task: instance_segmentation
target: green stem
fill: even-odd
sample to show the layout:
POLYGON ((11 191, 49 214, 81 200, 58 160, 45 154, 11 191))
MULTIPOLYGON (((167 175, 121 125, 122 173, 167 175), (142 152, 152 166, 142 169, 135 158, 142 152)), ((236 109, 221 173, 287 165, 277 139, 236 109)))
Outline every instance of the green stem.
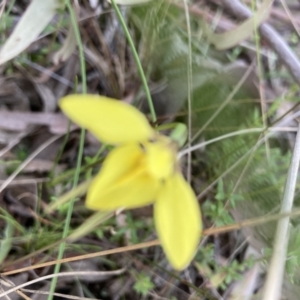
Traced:
MULTIPOLYGON (((71 4, 69 0, 66 0, 66 6, 69 12, 72 25, 74 29, 76 39, 79 53, 80 61, 81 72, 82 86, 82 93, 86 94, 87 90, 86 73, 86 69, 85 64, 84 55, 80 33, 77 22, 77 19, 71 4)), ((78 184, 82 160, 84 144, 85 136, 85 131, 83 128, 81 131, 79 147, 77 160, 76 169, 74 176, 72 188, 74 189, 78 184)), ((74 203, 75 199, 72 199, 69 206, 62 236, 62 240, 66 238, 69 232, 70 224, 73 211, 74 203)), ((50 290, 49 293, 48 300, 52 300, 55 289, 57 283, 58 277, 54 277, 51 282, 50 290)), ((66 242, 61 242, 59 246, 58 254, 57 258, 58 260, 62 259, 65 251, 66 242)), ((60 263, 55 265, 54 274, 59 273, 61 265, 60 263)))
POLYGON ((151 96, 146 77, 137 52, 130 34, 126 24, 122 15, 117 5, 114 0, 111 0, 112 5, 115 11, 121 25, 124 31, 126 37, 131 49, 141 78, 146 95, 151 115, 153 123, 154 121, 155 123, 157 119, 151 96))

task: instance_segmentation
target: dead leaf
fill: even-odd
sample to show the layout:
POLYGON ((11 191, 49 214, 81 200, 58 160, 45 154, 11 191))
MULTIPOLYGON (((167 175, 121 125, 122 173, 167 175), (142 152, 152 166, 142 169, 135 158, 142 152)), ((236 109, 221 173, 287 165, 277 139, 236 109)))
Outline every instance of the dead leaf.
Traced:
MULTIPOLYGON (((73 25, 71 21, 70 22, 67 37, 64 42, 62 47, 54 54, 53 59, 53 63, 56 65, 67 60, 72 54, 74 51, 76 47, 76 37, 73 25)), ((79 9, 75 4, 74 7, 74 12, 76 15, 76 19, 78 19, 79 9)))
POLYGON ((50 112, 54 112, 57 107, 57 100, 53 92, 46 84, 38 83, 37 83, 33 81, 33 83, 43 102, 43 111, 48 113, 50 112))
POLYGON ((68 120, 63 114, 57 113, 42 113, 20 112, 14 112, 0 111, 0 128, 7 130, 16 131, 25 131, 28 125, 43 125, 48 126, 51 133, 56 134, 62 134, 66 132, 68 128, 68 120))

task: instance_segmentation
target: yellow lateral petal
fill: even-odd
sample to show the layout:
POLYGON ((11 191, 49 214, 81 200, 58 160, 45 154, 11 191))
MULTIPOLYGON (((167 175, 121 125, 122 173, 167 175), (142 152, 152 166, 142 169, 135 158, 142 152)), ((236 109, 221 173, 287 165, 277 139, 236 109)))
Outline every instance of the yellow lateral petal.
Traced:
POLYGON ((100 172, 93 181, 88 191, 86 205, 90 208, 96 210, 113 210, 122 207, 132 208, 146 205, 151 203, 155 198, 160 182, 148 175, 147 176, 144 160, 145 153, 139 144, 126 144, 116 148, 111 151, 104 162, 100 172))
POLYGON ((194 255, 200 238, 201 230, 201 216, 199 206, 195 194, 187 182, 186 182, 181 174, 176 173, 173 177, 167 180, 159 195, 154 207, 154 215, 156 228, 163 248, 169 261, 175 269, 180 270, 188 266, 194 255))
POLYGON ((154 132, 144 115, 132 106, 120 101, 114 99, 93 95, 70 95, 61 99, 59 106, 65 114, 72 120, 79 125, 89 130, 97 137, 104 142, 110 144, 117 144, 142 141, 152 138, 154 134, 154 132))
POLYGON ((97 177, 97 184, 99 190, 109 187, 113 185, 122 178, 140 166, 144 156, 144 152, 141 147, 137 144, 126 144, 115 148, 108 154, 105 160, 97 177))
POLYGON ((87 195, 86 206, 91 209, 98 210, 114 210, 123 207, 128 209, 135 208, 151 204, 156 198, 160 186, 160 182, 146 173, 144 168, 139 168, 126 175, 118 181, 109 186, 103 187, 102 184, 102 174, 99 174, 94 180, 90 187, 87 195))

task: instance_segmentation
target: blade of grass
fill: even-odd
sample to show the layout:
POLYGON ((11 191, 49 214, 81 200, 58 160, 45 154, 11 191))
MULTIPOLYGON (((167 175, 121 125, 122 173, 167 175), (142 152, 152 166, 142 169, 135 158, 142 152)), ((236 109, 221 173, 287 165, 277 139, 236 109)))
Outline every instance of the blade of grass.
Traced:
MULTIPOLYGON (((262 64, 261 49, 261 45, 260 36, 258 31, 259 21, 257 18, 257 14, 253 13, 253 26, 254 36, 256 51, 256 57, 258 74, 259 84, 260 103, 261 105, 261 113, 263 125, 266 129, 267 125, 267 108, 265 96, 264 83, 263 85, 264 80, 264 76, 262 64)), ((270 147, 268 139, 266 139, 265 142, 266 155, 268 163, 270 163, 270 147)), ((251 4, 253 12, 255 11, 255 5, 256 7, 255 1, 251 0, 251 4)), ((270 9, 272 5, 268 4, 270 5, 269 9, 270 9)))
MULTIPOLYGON (((278 221, 277 229, 271 262, 267 273, 267 277, 262 299, 265 300, 271 299, 275 300, 281 298, 281 291, 283 278, 284 274, 284 270, 286 258, 286 254, 289 238, 289 229, 290 217, 285 217, 278 221)), ((281 209, 281 213, 287 213, 291 212, 293 204, 295 191, 298 172, 300 159, 300 122, 299 124, 298 131, 295 144, 290 166, 288 172, 281 209)))
POLYGON ((244 129, 229 133, 201 143, 199 143, 193 146, 187 148, 179 152, 178 157, 180 158, 189 153, 200 149, 208 145, 222 140, 228 138, 236 136, 245 134, 247 135, 251 133, 262 133, 266 130, 263 128, 251 128, 247 129, 244 129))
MULTIPOLYGON (((81 71, 82 89, 82 93, 86 94, 87 90, 86 75, 86 70, 82 43, 79 29, 76 16, 72 6, 69 0, 66 0, 65 3, 70 15, 71 22, 74 30, 77 45, 79 53, 80 65, 81 71)), ((76 168, 73 181, 72 189, 76 188, 78 184, 82 160, 85 136, 85 129, 81 129, 80 140, 76 168)), ((62 239, 66 238, 69 232, 70 224, 73 211, 74 204, 75 198, 73 198, 70 202, 67 214, 66 219, 65 225, 63 230, 62 239)), ((58 278, 59 277, 53 277, 49 291, 48 300, 53 300, 53 294, 55 290, 58 278)), ((60 243, 57 259, 59 260, 63 257, 66 244, 65 240, 64 242, 60 243)), ((55 264, 54 274, 59 273, 61 265, 60 263, 55 264)))
POLYGON ((14 231, 14 226, 12 222, 7 222, 6 229, 5 227, 4 233, 5 237, 0 241, 0 250, 1 248, 0 255, 0 264, 2 264, 10 250, 11 250, 13 233, 14 231))
MULTIPOLYGON (((187 89, 188 93, 187 97, 188 111, 188 147, 191 147, 192 141, 192 84, 193 80, 192 61, 192 46, 191 29, 189 12, 187 0, 183 0, 184 5, 184 9, 185 13, 187 30, 188 40, 188 48, 187 69, 187 89)), ((187 156, 187 180, 190 184, 191 180, 191 152, 189 152, 187 156)))
POLYGON ((115 11, 119 21, 123 29, 128 42, 134 57, 143 85, 147 99, 153 123, 155 123, 157 119, 150 92, 145 74, 142 66, 137 52, 130 34, 126 24, 122 15, 118 7, 118 6, 114 0, 111 0, 111 3, 115 11))
POLYGON ((68 236, 67 240, 70 241, 75 241, 93 231, 97 226, 110 218, 115 215, 115 211, 107 212, 99 211, 97 212, 96 212, 91 216, 78 228, 70 235, 68 236))

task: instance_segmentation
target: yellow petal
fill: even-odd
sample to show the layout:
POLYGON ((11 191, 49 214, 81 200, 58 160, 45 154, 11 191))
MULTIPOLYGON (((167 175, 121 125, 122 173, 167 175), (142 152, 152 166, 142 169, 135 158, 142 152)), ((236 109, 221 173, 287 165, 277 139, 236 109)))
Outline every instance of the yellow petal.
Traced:
POLYGON ((102 175, 100 174, 96 177, 90 187, 87 195, 86 206, 91 209, 98 210, 114 210, 122 207, 127 209, 140 207, 151 204, 156 199, 160 184, 160 182, 147 174, 144 170, 140 168, 125 176, 120 180, 110 186, 102 187, 102 175))
POLYGON ((135 169, 139 167, 144 157, 144 152, 142 148, 137 144, 126 144, 115 148, 108 154, 101 168, 100 172, 97 176, 97 185, 99 190, 110 187, 122 178, 131 173, 135 169))
POLYGON ((199 206, 195 194, 189 185, 184 179, 181 174, 176 173, 173 177, 167 180, 159 195, 154 207, 154 215, 156 228, 163 248, 169 261, 175 269, 180 270, 188 266, 194 255, 200 238, 201 230, 201 218, 199 206))
POLYGON ((88 207, 95 210, 113 210, 122 207, 133 208, 151 204, 156 197, 160 182, 156 179, 146 173, 144 161, 145 151, 137 144, 127 144, 116 148, 110 152, 105 161, 100 172, 96 177, 89 188, 87 196, 86 205, 88 207))
POLYGON ((59 106, 65 114, 72 120, 79 125, 89 130, 97 137, 104 142, 110 144, 116 144, 141 141, 153 138, 154 132, 144 115, 132 106, 117 100, 95 95, 70 95, 61 99, 59 106))

